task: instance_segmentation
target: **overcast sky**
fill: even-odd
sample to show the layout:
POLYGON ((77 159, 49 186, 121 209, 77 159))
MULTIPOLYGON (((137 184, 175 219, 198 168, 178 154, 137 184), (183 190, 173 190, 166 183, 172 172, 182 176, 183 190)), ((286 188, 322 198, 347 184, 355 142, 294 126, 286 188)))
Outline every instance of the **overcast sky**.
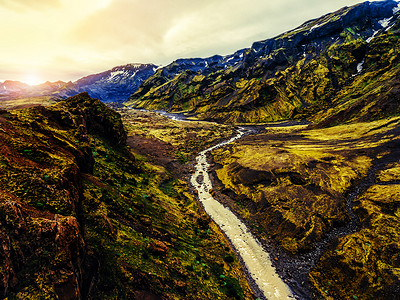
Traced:
POLYGON ((115 66, 135 62, 165 65, 178 58, 189 57, 207 57, 215 54, 226 55, 246 47, 250 47, 253 42, 273 37, 297 26, 306 21, 347 6, 362 2, 355 0, 195 0, 0 0, 0 26, 1 30, 0 63, 0 81, 7 79, 24 81, 30 83, 61 80, 75 80, 86 75, 107 70, 115 66))

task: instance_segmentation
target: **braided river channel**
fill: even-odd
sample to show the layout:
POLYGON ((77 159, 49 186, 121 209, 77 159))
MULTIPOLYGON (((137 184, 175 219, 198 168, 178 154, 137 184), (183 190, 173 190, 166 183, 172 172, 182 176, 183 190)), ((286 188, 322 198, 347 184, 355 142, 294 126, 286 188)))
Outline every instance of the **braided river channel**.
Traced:
POLYGON ((207 154, 213 150, 231 143, 240 138, 245 134, 245 128, 239 128, 237 135, 228 140, 207 149, 199 153, 196 158, 195 172, 191 178, 191 183, 197 190, 199 199, 206 212, 220 228, 225 234, 233 246, 237 254, 247 270, 250 281, 256 286, 258 296, 265 299, 274 299, 278 300, 287 299, 294 299, 292 292, 282 279, 278 275, 274 267, 272 266, 269 254, 265 251, 257 239, 251 233, 245 224, 229 209, 214 199, 210 192, 213 187, 208 173, 209 165, 207 161, 207 154))

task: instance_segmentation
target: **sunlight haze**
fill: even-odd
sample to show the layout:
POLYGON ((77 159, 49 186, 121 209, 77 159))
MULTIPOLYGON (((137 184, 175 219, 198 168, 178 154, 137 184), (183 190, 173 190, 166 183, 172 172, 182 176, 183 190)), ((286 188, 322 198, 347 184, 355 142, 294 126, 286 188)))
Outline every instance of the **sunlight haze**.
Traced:
POLYGON ((295 27, 308 20, 338 9, 346 5, 352 5, 361 1, 344 0, 334 1, 309 0, 305 1, 291 0, 275 1, 267 0, 205 0, 200 2, 183 0, 150 0, 146 1, 132 0, 0 0, 0 19, 2 30, 1 69, 0 78, 23 81, 33 85, 41 81, 74 80, 89 74, 104 71, 118 65, 136 62, 165 65, 178 58, 189 57, 205 57, 217 54, 224 55, 232 53, 239 49, 251 46, 253 42, 269 38, 295 27))

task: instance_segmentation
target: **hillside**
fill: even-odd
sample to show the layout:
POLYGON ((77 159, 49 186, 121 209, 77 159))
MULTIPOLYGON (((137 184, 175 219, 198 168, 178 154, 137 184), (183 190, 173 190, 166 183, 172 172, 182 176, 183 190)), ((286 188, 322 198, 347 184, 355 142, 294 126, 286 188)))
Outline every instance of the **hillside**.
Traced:
POLYGON ((127 136, 119 114, 110 109, 98 100, 92 99, 85 92, 49 107, 36 107, 15 111, 0 111, 0 118, 0 297, 10 299, 168 299, 176 298, 195 299, 253 299, 240 267, 223 235, 198 206, 182 181, 171 176, 164 167, 148 163, 143 156, 135 154, 126 145, 127 136))
POLYGON ((220 57, 212 64, 206 64, 209 59, 198 60, 196 65, 207 65, 206 68, 187 68, 188 60, 179 60, 166 67, 160 69, 143 83, 126 104, 132 107, 173 111, 185 111, 196 115, 200 118, 235 123, 258 123, 288 119, 308 119, 315 122, 321 122, 326 125, 353 120, 377 119, 398 113, 398 74, 399 12, 398 1, 380 1, 378 2, 367 2, 350 7, 346 7, 338 11, 307 22, 295 29, 271 39, 254 43, 251 48, 241 50, 232 56, 220 57))
POLYGON ((399 260, 400 251, 399 178, 399 164, 400 118, 395 117, 377 121, 334 126, 322 129, 310 129, 305 126, 265 126, 266 131, 260 134, 248 136, 237 142, 213 152, 214 196, 244 219, 251 227, 253 231, 275 256, 276 266, 305 292, 304 299, 397 299, 400 291, 399 260), (314 287, 319 291, 313 295, 314 287))

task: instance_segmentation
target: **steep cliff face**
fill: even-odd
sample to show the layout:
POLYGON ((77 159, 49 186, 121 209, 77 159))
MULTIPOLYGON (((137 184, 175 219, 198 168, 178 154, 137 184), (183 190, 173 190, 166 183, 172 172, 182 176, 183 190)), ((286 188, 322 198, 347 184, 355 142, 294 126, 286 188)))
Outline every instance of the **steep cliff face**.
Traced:
MULTIPOLYGON (((367 2, 343 9, 308 22, 293 30, 274 38, 254 43, 251 48, 242 50, 227 59, 235 58, 233 65, 226 65, 222 68, 208 67, 204 69, 180 68, 174 73, 169 72, 167 78, 163 75, 172 65, 160 70, 146 81, 138 91, 132 95, 127 104, 136 107, 165 109, 173 111, 183 110, 198 114, 202 118, 213 119, 226 122, 261 122, 295 118, 313 118, 316 112, 322 112, 314 121, 327 119, 327 109, 337 109, 333 114, 344 120, 362 117, 350 108, 356 101, 359 105, 369 103, 371 99, 366 94, 376 92, 375 88, 376 74, 385 74, 380 81, 392 86, 397 71, 398 13, 398 1, 382 1, 380 2, 367 2), (387 55, 377 63, 378 51, 387 55), (351 110, 355 112, 350 115, 343 116, 343 110, 351 110), (359 94, 361 85, 365 90, 363 94, 359 94)), ((393 113, 393 107, 398 110, 397 101, 387 101, 387 93, 383 92, 378 97, 374 112, 377 118, 393 113), (386 105, 381 109, 377 109, 383 101, 386 105)), ((205 64, 203 59, 198 65, 205 64)))
POLYGON ((252 299, 252 294, 241 272, 238 261, 225 262, 223 257, 233 254, 222 234, 208 218, 200 213, 197 205, 182 183, 173 181, 162 168, 138 162, 126 144, 126 135, 120 115, 84 92, 50 107, 37 107, 16 111, 0 111, 0 298, 19 299, 159 299, 182 298, 189 294, 202 299, 224 299, 233 296, 239 299, 252 299))
POLYGON ((18 298, 41 297, 75 299, 84 297, 93 278, 87 278, 88 282, 83 281, 87 274, 88 257, 84 237, 81 206, 84 200, 82 178, 82 174, 93 172, 94 160, 89 142, 89 134, 93 132, 116 143, 123 144, 126 138, 119 116, 98 101, 91 99, 86 93, 72 98, 69 101, 50 108, 36 107, 14 114, 2 111, 0 118, 1 151, 0 208, 0 216, 2 243, 0 254, 2 258, 0 294, 5 297, 16 290, 18 298))

